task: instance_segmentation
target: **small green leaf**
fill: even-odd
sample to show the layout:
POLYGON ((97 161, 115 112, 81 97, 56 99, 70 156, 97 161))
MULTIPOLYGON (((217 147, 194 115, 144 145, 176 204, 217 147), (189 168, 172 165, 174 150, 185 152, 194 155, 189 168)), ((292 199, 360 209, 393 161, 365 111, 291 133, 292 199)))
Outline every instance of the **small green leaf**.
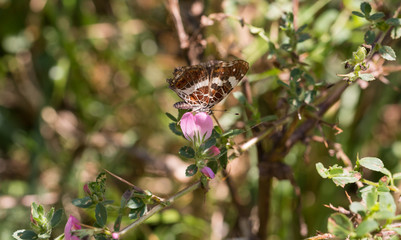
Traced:
POLYGON ((195 153, 194 149, 188 146, 183 146, 185 147, 181 147, 179 151, 179 155, 185 158, 189 158, 187 159, 193 158, 195 157, 195 153))
POLYGON ((363 74, 359 74, 360 79, 364 81, 368 81, 367 82, 375 80, 375 77, 371 74, 365 73, 361 73, 363 74))
POLYGON ((383 162, 378 158, 372 157, 366 157, 359 160, 359 164, 364 167, 373 171, 381 172, 384 166, 383 162))
POLYGON ((377 229, 378 229, 379 225, 375 220, 371 219, 366 219, 368 220, 365 220, 361 223, 359 225, 356 229, 356 232, 357 236, 361 237, 365 236, 365 234, 369 233, 377 229))
POLYGON ((107 222, 107 211, 103 204, 102 203, 98 203, 96 206, 95 211, 96 221, 99 226, 103 227, 107 222))
POLYGON ((120 230, 122 218, 122 215, 118 215, 118 216, 115 221, 113 228, 115 232, 118 232, 120 230))
POLYGON ((365 2, 362 2, 360 6, 361 11, 366 15, 369 16, 370 13, 372 9, 369 3, 365 2))
POLYGON ((401 26, 401 19, 399 18, 390 18, 385 21, 388 25, 397 26, 401 26))
POLYGON ((190 164, 192 165, 188 166, 185 173, 187 177, 190 177, 196 174, 198 170, 198 167, 194 164, 190 164))
POLYGON ((130 219, 136 219, 143 216, 147 211, 147 208, 145 204, 143 207, 136 209, 131 209, 131 210, 128 216, 129 216, 130 219))
POLYGON ((178 121, 176 117, 175 117, 171 114, 167 112, 164 114, 166 114, 168 118, 175 122, 177 122, 178 121))
POLYGON ((354 229, 352 224, 350 220, 343 214, 339 213, 334 213, 333 215, 332 213, 328 220, 328 225, 327 227, 329 232, 339 238, 343 238, 343 239, 347 238, 354 229))
POLYGON ((391 31, 390 35, 392 39, 397 39, 401 37, 401 27, 394 27, 391 31))
POLYGON ((352 11, 352 14, 359 17, 364 18, 365 18, 365 15, 362 13, 358 11, 352 11))
POLYGON ((355 213, 360 214, 363 218, 366 214, 366 210, 367 212, 366 206, 359 202, 352 202, 349 207, 350 210, 355 213))
POLYGON ((322 163, 319 162, 315 164, 316 168, 316 169, 319 174, 322 178, 327 178, 328 176, 327 171, 328 173, 328 169, 326 169, 322 163))
POLYGON ((18 230, 14 232, 12 236, 16 239, 19 240, 33 240, 38 239, 38 236, 34 231, 22 229, 23 230, 18 230))
POLYGON ((371 30, 370 30, 366 32, 364 36, 364 41, 365 39, 366 44, 372 44, 375 40, 375 32, 371 30))
POLYGON ((183 136, 182 131, 181 131, 176 123, 170 123, 169 125, 169 129, 175 134, 179 136, 183 136))
POLYGON ((333 177, 332 179, 334 183, 338 186, 344 187, 346 185, 344 184, 354 183, 358 181, 359 181, 360 177, 358 178, 359 177, 345 176, 340 176, 338 177, 333 177))
POLYGON ((62 209, 59 209, 56 211, 55 212, 51 219, 51 227, 53 228, 59 224, 61 220, 61 218, 63 214, 63 213, 62 209))
POLYGON ((297 79, 301 78, 301 76, 303 72, 302 70, 298 68, 295 68, 291 70, 290 77, 294 80, 299 80, 297 79))
POLYGON ((230 130, 226 132, 221 136, 224 137, 230 137, 235 136, 241 134, 245 132, 245 130, 237 129, 233 129, 231 130, 230 130))
POLYGON ((379 195, 379 201, 380 207, 381 209, 385 209, 395 214, 396 209, 396 205, 393 197, 391 193, 389 192, 381 192, 379 195))
POLYGON ((365 202, 368 209, 370 209, 375 206, 378 198, 378 194, 376 188, 371 188, 371 191, 369 191, 362 193, 362 198, 365 202))
POLYGON ((395 61, 396 59, 396 55, 393 49, 389 46, 382 46, 379 50, 380 55, 385 59, 391 61, 395 61))
POLYGON ((298 43, 303 42, 307 40, 310 39, 310 35, 306 33, 303 33, 299 35, 297 39, 297 42, 300 42, 298 43))
POLYGON ((78 199, 76 199, 72 200, 72 204, 78 207, 83 208, 87 208, 91 206, 92 206, 93 203, 92 199, 88 196, 86 196, 86 197, 78 199))
POLYGON ((220 166, 224 169, 226 169, 228 161, 227 152, 223 153, 222 153, 218 160, 220 164, 220 166))
POLYGON ((368 20, 375 21, 380 19, 386 16, 385 15, 385 14, 381 12, 376 12, 378 13, 375 13, 368 17, 368 20))
POLYGON ((216 174, 218 170, 218 165, 217 161, 208 161, 207 166, 216 174))
POLYGON ((360 63, 364 61, 366 57, 367 51, 365 47, 360 46, 360 48, 359 46, 356 52, 353 52, 353 56, 354 60, 356 63, 360 63))
POLYGON ((212 138, 212 137, 208 139, 204 144, 204 148, 205 150, 208 149, 216 144, 216 138, 212 138))
POLYGON ((133 209, 137 209, 143 207, 145 205, 142 199, 134 197, 135 198, 132 198, 128 201, 127 206, 128 208, 133 209))
POLYGON ((393 179, 401 179, 401 172, 399 173, 397 173, 393 174, 393 179))

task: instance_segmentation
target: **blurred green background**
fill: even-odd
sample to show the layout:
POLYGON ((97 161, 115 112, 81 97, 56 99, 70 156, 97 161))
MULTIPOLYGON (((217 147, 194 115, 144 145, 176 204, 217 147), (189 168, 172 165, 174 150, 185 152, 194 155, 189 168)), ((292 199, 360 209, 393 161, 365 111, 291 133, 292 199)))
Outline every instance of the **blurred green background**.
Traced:
MULTIPOLYGON (((167 87, 166 78, 170 78, 175 67, 187 65, 166 1, 150 0, 0 0, 0 239, 10 239, 15 230, 29 227, 30 203, 34 201, 49 207, 64 208, 66 216, 72 214, 88 224, 94 221, 91 215, 78 209, 71 204, 72 199, 83 196, 82 186, 89 181, 94 181, 98 173, 104 168, 143 188, 161 196, 172 195, 194 180, 184 176, 187 164, 176 155, 186 141, 170 132, 165 112, 176 113, 172 106, 180 98, 167 87)), ((388 64, 388 85, 383 78, 366 86, 354 84, 347 89, 342 98, 326 115, 326 121, 337 124, 344 132, 336 136, 331 129, 324 129, 327 138, 342 145, 344 152, 355 162, 356 155, 380 157, 392 172, 400 171, 401 145, 401 79, 397 69, 399 60, 388 64)), ((367 22, 352 15, 351 11, 358 10, 360 1, 301 1, 297 16, 298 26, 309 24, 305 31, 312 37, 298 46, 298 50, 316 81, 326 84, 342 81, 336 74, 345 72, 343 63, 362 42, 367 22)), ((236 209, 231 203, 230 193, 223 177, 219 175, 211 184, 211 189, 206 196, 201 190, 185 196, 167 210, 155 216, 123 239, 220 239, 237 236, 236 209)), ((288 71, 277 69, 267 57, 269 48, 265 41, 231 17, 203 29, 206 48, 203 60, 242 58, 252 64, 248 74, 256 107, 265 115, 275 114, 287 92, 276 81, 288 78, 288 71)), ((345 194, 330 181, 321 179, 315 169, 315 162, 322 162, 326 165, 342 164, 320 143, 297 144, 284 160, 292 167, 296 181, 301 190, 302 213, 310 236, 315 234, 317 230, 326 231, 327 218, 331 211, 322 204, 347 205, 345 194)), ((278 27, 279 18, 285 12, 292 11, 292 1, 227 0, 199 2, 201 9, 190 8, 192 1, 180 1, 183 20, 189 34, 196 30, 188 28, 190 22, 199 19, 200 15, 221 12, 243 18, 245 22, 264 29, 273 42, 285 41, 278 27)), ((287 180, 275 180, 269 239, 297 239, 296 227, 299 216, 295 212, 296 198, 293 187, 287 180)), ((231 162, 228 171, 243 202, 255 216, 257 193, 257 170, 254 148, 250 152, 231 162)), ((232 95, 215 109, 232 109, 226 113, 216 113, 225 129, 241 126, 242 117, 234 114, 243 108, 232 95)), ((108 183, 108 196, 117 202, 127 186, 109 176, 108 183)), ((374 11, 383 11, 389 18, 397 7, 397 1, 371 1, 374 11)), ((399 56, 400 41, 388 42, 399 56)), ((238 143, 245 140, 247 136, 239 136, 234 140, 238 143)), ((62 223, 53 236, 63 232, 62 223)), ((357 189, 350 187, 346 189, 352 194, 357 189)), ((318 128, 314 134, 321 135, 318 128)))

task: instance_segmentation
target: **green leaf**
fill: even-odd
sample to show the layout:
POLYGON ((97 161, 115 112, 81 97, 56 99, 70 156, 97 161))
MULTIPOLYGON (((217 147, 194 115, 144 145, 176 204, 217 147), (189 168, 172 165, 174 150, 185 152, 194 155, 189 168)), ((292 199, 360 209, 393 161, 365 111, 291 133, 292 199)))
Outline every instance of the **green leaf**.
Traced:
POLYGON ((136 219, 143 216, 147 211, 146 205, 143 206, 143 207, 136 209, 131 209, 131 210, 128 216, 129 216, 130 219, 136 219))
POLYGON ((205 150, 208 149, 216 144, 216 138, 212 138, 212 137, 208 139, 204 144, 204 148, 205 150))
POLYGON ((218 165, 217 161, 208 161, 207 166, 216 174, 218 170, 218 165))
POLYGON ((294 80, 299 80, 297 79, 301 78, 301 76, 303 72, 302 70, 298 68, 295 68, 291 70, 290 77, 294 80))
POLYGON ((307 33, 303 33, 299 35, 297 39, 297 42, 300 42, 298 43, 303 42, 307 40, 310 39, 310 35, 307 33))
POLYGON ((327 171, 328 173, 328 169, 326 169, 322 163, 319 162, 315 164, 316 168, 316 169, 319 174, 322 178, 327 178, 328 176, 327 171))
POLYGON ((171 114, 167 112, 164 114, 166 114, 168 118, 175 122, 177 122, 178 121, 176 117, 175 117, 171 114))
POLYGON ((23 230, 18 230, 14 232, 12 236, 16 239, 19 240, 31 240, 38 239, 38 237, 36 233, 34 231, 22 229, 23 230))
POLYGON ((181 147, 179 151, 179 155, 185 158, 193 158, 195 157, 195 153, 194 149, 188 146, 183 146, 185 147, 181 147))
POLYGON ((96 206, 95 211, 96 221, 99 226, 103 227, 107 222, 107 211, 105 207, 102 203, 98 203, 96 206))
POLYGON ((365 236, 365 234, 369 233, 377 229, 378 229, 379 225, 375 220, 371 219, 366 219, 368 220, 365 220, 361 223, 359 225, 356 229, 356 232, 357 236, 361 237, 365 236))
POLYGON ((393 179, 401 179, 401 172, 399 173, 397 173, 393 174, 393 179))
POLYGON ((376 35, 375 37, 375 32, 371 30, 370 30, 366 32, 364 36, 364 41, 365 39, 366 44, 372 44, 374 42, 376 35))
POLYGON ((394 27, 391 31, 390 35, 392 39, 397 39, 401 37, 401 27, 394 27))
POLYGON ((182 131, 181 131, 176 123, 170 123, 169 125, 169 129, 175 134, 179 136, 183 136, 182 131))
POLYGON ((78 199, 76 199, 72 200, 72 204, 78 207, 83 208, 87 208, 91 206, 92 206, 93 203, 92 199, 88 196, 86 196, 86 197, 78 199))
POLYGON ((366 57, 367 51, 365 47, 359 46, 361 47, 358 47, 357 51, 353 52, 353 58, 356 63, 360 63, 364 61, 366 57))
POLYGON ((329 217, 328 221, 328 225, 327 227, 329 232, 337 237, 345 239, 346 238, 347 238, 354 229, 352 224, 350 220, 343 214, 339 213, 334 213, 329 217))
POLYGON ((198 170, 198 167, 194 164, 190 164, 192 165, 188 166, 185 173, 187 177, 190 177, 196 174, 198 170))
POLYGON ((396 59, 396 55, 393 49, 389 46, 382 46, 379 50, 380 55, 385 59, 391 61, 395 61, 396 59))
POLYGON ((401 26, 401 19, 399 18, 390 18, 385 21, 388 25, 397 26, 401 26))
POLYGON ((370 191, 366 191, 362 192, 362 198, 366 204, 366 206, 369 210, 370 209, 375 206, 377 201, 378 197, 377 189, 373 187, 371 188, 367 188, 371 190, 370 191))
POLYGON ((364 167, 373 171, 381 172, 384 166, 383 162, 378 158, 374 157, 366 157, 364 158, 363 158, 358 161, 360 165, 364 167))
POLYGON ((369 3, 365 2, 362 2, 360 6, 361 11, 366 15, 369 16, 370 13, 372 9, 369 3))
POLYGON ((375 77, 371 74, 367 74, 368 73, 364 74, 359 74, 360 79, 364 81, 368 81, 367 82, 375 80, 375 77))
POLYGON ((389 192, 381 192, 379 195, 379 201, 380 207, 381 209, 385 209, 391 212, 395 215, 396 207, 396 205, 393 197, 391 193, 389 192))
POLYGON ((218 160, 220 164, 220 166, 224 169, 226 169, 228 161, 227 152, 223 153, 222 153, 218 160))
POLYGON ((349 207, 350 210, 355 213, 360 214, 363 218, 366 214, 366 210, 367 212, 366 206, 359 202, 352 202, 349 207))
POLYGON ((344 187, 346 184, 353 183, 357 182, 360 178, 361 177, 351 176, 341 176, 337 177, 333 177, 332 179, 334 183, 338 186, 344 187))
MULTIPOLYGON (((31 212, 32 218, 36 221, 40 221, 40 217, 39 208, 40 204, 39 206, 34 202, 32 202, 31 207, 31 212)), ((43 208, 42 211, 43 213, 43 208)))
POLYGON ((141 208, 145 205, 142 199, 135 197, 133 198, 132 198, 128 201, 127 206, 128 208, 133 209, 137 209, 141 208))
POLYGON ((376 12, 378 13, 375 13, 368 17, 368 20, 375 21, 380 19, 386 16, 385 15, 385 14, 381 12, 376 12))
POLYGON ((222 137, 230 137, 235 136, 241 134, 245 132, 245 130, 237 129, 234 129, 230 130, 226 132, 223 135, 222 133, 222 137))
POLYGON ((352 11, 352 14, 359 17, 364 18, 365 18, 365 15, 362 13, 358 11, 352 11))
POLYGON ((59 224, 61 220, 62 214, 63 216, 63 210, 61 209, 59 209, 56 211, 55 212, 51 219, 51 227, 53 228, 59 224))
POLYGON ((117 232, 120 230, 122 218, 123 217, 122 215, 118 215, 118 216, 115 221, 113 228, 114 231, 117 232))

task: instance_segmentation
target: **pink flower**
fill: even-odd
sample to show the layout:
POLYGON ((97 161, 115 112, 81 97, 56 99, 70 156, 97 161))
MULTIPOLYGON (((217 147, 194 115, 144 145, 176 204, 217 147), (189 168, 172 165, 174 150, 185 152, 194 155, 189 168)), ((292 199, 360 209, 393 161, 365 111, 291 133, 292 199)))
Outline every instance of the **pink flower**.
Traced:
POLYGON ((71 235, 71 231, 81 229, 81 227, 79 223, 79 220, 74 217, 75 216, 70 215, 66 224, 64 231, 64 239, 67 240, 80 240, 79 237, 71 235))
POLYGON ((213 179, 215 176, 214 172, 208 167, 205 167, 201 169, 201 172, 207 177, 213 179))
POLYGON ((213 146, 211 147, 207 150, 207 154, 211 156, 211 157, 215 157, 220 154, 220 152, 219 148, 215 147, 217 146, 213 146))
POLYGON ((115 239, 119 239, 119 233, 115 232, 113 233, 112 234, 112 238, 115 239))
POLYGON ((187 140, 197 143, 200 145, 201 144, 211 136, 213 128, 213 121, 212 119, 207 113, 203 112, 198 113, 194 116, 191 112, 186 112, 182 117, 180 123, 181 128, 184 135, 187 140))

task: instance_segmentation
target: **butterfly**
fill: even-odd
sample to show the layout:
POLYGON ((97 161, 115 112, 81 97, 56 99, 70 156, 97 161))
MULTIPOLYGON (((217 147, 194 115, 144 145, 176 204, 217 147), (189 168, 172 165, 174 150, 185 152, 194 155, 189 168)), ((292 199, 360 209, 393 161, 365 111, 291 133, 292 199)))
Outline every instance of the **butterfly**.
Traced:
POLYGON ((183 101, 175 103, 174 107, 178 109, 191 109, 196 112, 206 112, 210 114, 212 107, 224 99, 243 78, 249 69, 249 64, 243 60, 236 60, 229 62, 214 60, 197 65, 180 67, 176 68, 173 73, 174 77, 167 80, 170 89, 172 89, 183 101))

